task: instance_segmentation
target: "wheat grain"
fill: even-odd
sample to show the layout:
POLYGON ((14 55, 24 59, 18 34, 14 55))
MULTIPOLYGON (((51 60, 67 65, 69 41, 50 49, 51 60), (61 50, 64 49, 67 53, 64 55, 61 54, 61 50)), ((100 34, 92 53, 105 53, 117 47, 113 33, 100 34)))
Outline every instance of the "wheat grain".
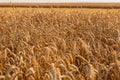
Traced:
POLYGON ((119 57, 120 53, 120 23, 119 25, 120 19, 120 9, 97 9, 69 8, 71 9, 63 8, 62 9, 56 8, 4 8, 0 8, 0 79, 7 80, 120 80, 120 61, 119 57))

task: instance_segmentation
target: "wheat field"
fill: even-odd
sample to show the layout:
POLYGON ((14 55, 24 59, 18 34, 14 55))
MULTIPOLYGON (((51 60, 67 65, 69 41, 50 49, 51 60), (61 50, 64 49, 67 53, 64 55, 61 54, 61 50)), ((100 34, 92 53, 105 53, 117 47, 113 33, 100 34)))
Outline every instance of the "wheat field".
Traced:
POLYGON ((119 80, 120 78, 120 9, 97 9, 77 8, 79 9, 73 8, 35 8, 0 8, 0 80, 119 80))
POLYGON ((107 8, 112 9, 110 8, 114 9, 112 8, 116 9, 120 9, 120 3, 115 2, 115 3, 110 2, 112 3, 108 3, 104 2, 106 3, 101 2, 103 3, 98 2, 100 3, 90 2, 82 2, 78 3, 80 2, 75 3, 77 2, 69 3, 71 2, 59 3, 54 3, 56 2, 52 3, 51 2, 47 3, 37 3, 39 2, 35 3, 37 2, 31 3, 22 3, 24 2, 20 3, 21 2, 17 3, 12 2, 10 3, 0 3, 0 7, 10 7, 8 8, 12 7, 16 7, 19 8, 17 7, 23 8, 27 7, 28 9, 29 7, 36 8, 101 8, 106 9, 104 8, 109 9, 107 8))

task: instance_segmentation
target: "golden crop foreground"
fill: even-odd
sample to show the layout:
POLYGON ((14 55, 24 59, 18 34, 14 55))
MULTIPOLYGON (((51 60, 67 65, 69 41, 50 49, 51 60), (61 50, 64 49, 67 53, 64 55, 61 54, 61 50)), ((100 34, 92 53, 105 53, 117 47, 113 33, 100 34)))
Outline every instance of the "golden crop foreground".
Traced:
POLYGON ((0 11, 0 80, 119 80, 120 78, 120 9, 81 9, 70 8, 72 9, 48 8, 1 8, 0 11))

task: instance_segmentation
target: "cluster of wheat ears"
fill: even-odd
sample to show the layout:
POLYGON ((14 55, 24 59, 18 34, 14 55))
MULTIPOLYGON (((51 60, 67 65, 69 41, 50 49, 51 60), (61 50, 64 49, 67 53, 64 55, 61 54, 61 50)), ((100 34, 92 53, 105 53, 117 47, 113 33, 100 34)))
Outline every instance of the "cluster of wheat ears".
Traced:
POLYGON ((0 80, 119 80, 120 78, 120 10, 118 9, 66 9, 61 9, 57 8, 55 9, 51 8, 47 9, 41 8, 1 8, 0 11, 0 80))

